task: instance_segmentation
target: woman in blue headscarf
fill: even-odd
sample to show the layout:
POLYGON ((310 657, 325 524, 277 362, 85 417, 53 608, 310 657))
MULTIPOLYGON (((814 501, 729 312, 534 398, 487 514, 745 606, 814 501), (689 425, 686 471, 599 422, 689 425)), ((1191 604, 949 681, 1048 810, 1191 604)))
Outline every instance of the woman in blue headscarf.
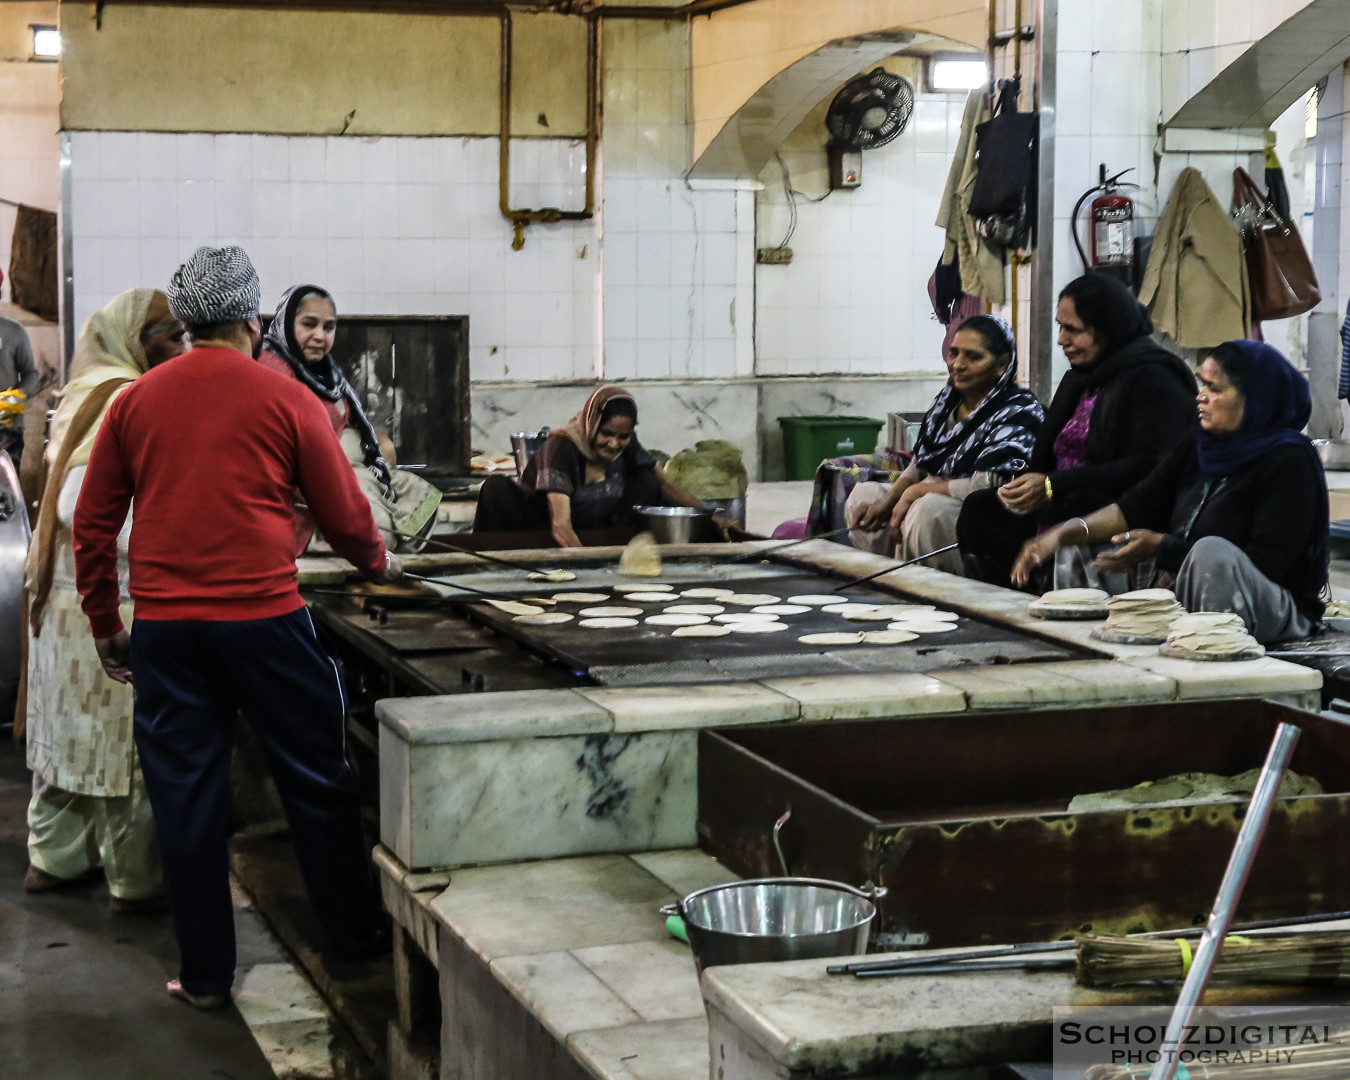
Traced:
POLYGON ((1199 367, 1198 430, 1169 453, 1150 475, 1111 505, 1085 518, 1073 519, 1025 544, 1014 569, 1014 581, 1022 581, 1060 547, 1109 541, 1119 546, 1096 557, 1099 570, 1126 570, 1152 559, 1160 575, 1175 575, 1176 596, 1189 611, 1230 611, 1242 616, 1251 635, 1261 643, 1309 635, 1321 617, 1329 567, 1329 511, 1325 477, 1319 457, 1302 430, 1311 415, 1311 398, 1307 380, 1276 350, 1263 342, 1240 340, 1218 345, 1199 367))

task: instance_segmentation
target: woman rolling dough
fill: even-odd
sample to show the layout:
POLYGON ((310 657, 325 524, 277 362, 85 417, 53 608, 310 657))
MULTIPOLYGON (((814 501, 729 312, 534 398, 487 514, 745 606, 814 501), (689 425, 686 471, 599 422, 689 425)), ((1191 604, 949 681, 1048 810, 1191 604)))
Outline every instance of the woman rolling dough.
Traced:
POLYGON ((592 393, 578 414, 563 427, 552 432, 532 458, 519 480, 489 476, 480 491, 473 532, 549 531, 561 547, 581 547, 578 530, 632 526, 639 523, 635 507, 653 505, 703 507, 702 503, 663 475, 653 457, 636 438, 637 406, 631 394, 615 386, 602 386, 592 393))

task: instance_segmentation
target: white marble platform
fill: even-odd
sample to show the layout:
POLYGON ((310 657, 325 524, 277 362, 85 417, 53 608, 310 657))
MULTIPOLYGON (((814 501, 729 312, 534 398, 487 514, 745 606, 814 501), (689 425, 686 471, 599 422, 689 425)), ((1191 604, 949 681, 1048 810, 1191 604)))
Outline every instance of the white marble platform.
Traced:
MULTIPOLYGON (((932 1070, 934 1077, 1009 1061, 1038 1059, 1056 1006, 1160 1004, 1170 1000, 1166 987, 1093 992, 1076 986, 1071 972, 987 972, 866 981, 827 975, 825 960, 712 968, 699 983, 688 948, 667 937, 659 905, 735 876, 703 852, 688 850, 589 857, 461 870, 452 874, 447 885, 407 872, 389 852, 376 850, 386 894, 400 895, 394 918, 423 942, 420 925, 434 924, 431 958, 440 968, 443 1021, 442 1075, 462 1080, 508 1080, 529 1076, 630 1080, 792 1080, 822 1076, 876 1076, 932 1070), (493 1030, 510 1032, 511 1040, 493 1038, 493 1030)), ((1208 993, 1210 1004, 1253 1004, 1251 989, 1214 987, 1208 993)), ((1261 1001, 1301 1000, 1320 992, 1291 987, 1260 992, 1261 1001)))
POLYGON ((668 937, 659 907, 702 886, 736 879, 698 850, 634 856, 599 856, 456 871, 444 892, 423 894, 418 903, 438 924, 442 1000, 444 1004, 442 1062, 456 1062, 450 1074, 461 1080, 492 1080, 520 1076, 585 1076, 603 1080, 705 1080, 709 1075, 707 1022, 689 947, 668 937), (465 1030, 466 1015, 479 1020, 477 1031, 465 1030))
MULTIPOLYGON (((1095 652, 1096 658, 888 675, 857 674, 771 679, 730 684, 570 689, 386 699, 377 704, 380 732, 382 842, 408 867, 425 868, 691 846, 695 841, 697 731, 703 727, 874 719, 1006 709, 1028 709, 1270 696, 1298 706, 1317 708, 1320 672, 1269 658, 1235 664, 1162 659, 1154 647, 1111 645, 1089 637, 1093 623, 1041 621, 1026 614, 1027 595, 912 566, 879 579, 948 608, 1095 652)), ((891 559, 817 540, 784 552, 783 561, 859 575, 887 566, 891 559)), ((618 549, 594 549, 581 553, 549 551, 551 563, 618 555, 618 549)), ((470 556, 415 556, 442 569, 478 565, 470 556)), ((671 555, 725 554, 726 546, 667 548, 671 555)), ((320 564, 309 572, 328 575, 334 567, 320 564)))

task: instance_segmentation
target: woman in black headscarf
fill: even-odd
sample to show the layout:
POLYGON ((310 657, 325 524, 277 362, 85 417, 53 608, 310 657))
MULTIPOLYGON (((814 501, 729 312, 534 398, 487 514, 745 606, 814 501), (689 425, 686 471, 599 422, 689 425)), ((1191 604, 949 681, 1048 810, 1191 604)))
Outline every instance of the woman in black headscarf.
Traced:
MULTIPOLYGON (((326 290, 314 285, 297 285, 283 295, 262 344, 259 362, 269 369, 302 382, 320 400, 352 466, 386 545, 393 551, 408 537, 426 534, 434 525, 441 492, 418 476, 389 467, 394 445, 385 438, 386 450, 354 391, 331 353, 336 334, 337 318, 334 299, 326 290)), ((297 505, 297 553, 306 549, 315 527, 304 507, 297 505)), ((403 549, 420 547, 420 542, 408 541, 403 549)))
POLYGON ((1193 428, 1195 379, 1181 359, 1152 341, 1150 317, 1126 286, 1108 276, 1089 273, 1069 283, 1060 294, 1056 315, 1060 345, 1070 365, 1053 397, 1033 449, 1029 471, 996 489, 973 493, 963 505, 956 529, 967 575, 1002 586, 1011 585, 1011 569, 1021 547, 1042 527, 1087 514, 1111 503, 1151 470, 1160 458, 1193 428))
POLYGON ((1146 564, 1175 579, 1177 597, 1188 610, 1239 614, 1259 643, 1307 636, 1321 617, 1329 567, 1328 498, 1321 460, 1302 430, 1312 413, 1308 381, 1276 350, 1262 342, 1239 340, 1218 345, 1200 366, 1199 425, 1192 436, 1179 442, 1147 477, 1106 508, 1047 531, 1025 545, 1014 569, 1014 580, 1024 581, 1060 547, 1107 542, 1117 546, 1096 556, 1098 569, 1119 571, 1146 564))

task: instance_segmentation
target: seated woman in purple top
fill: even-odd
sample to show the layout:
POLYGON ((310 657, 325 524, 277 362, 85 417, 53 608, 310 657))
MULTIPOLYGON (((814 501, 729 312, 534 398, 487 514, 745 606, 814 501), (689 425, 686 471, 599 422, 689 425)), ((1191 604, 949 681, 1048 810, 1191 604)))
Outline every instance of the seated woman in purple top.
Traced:
POLYGON ((1195 380, 1185 362, 1153 341, 1151 318, 1125 285, 1108 276, 1090 273, 1071 281, 1060 294, 1056 317, 1060 329, 1058 341, 1070 365, 1048 408, 1031 456, 1029 471, 994 490, 977 491, 965 500, 956 528, 966 575, 1006 587, 1011 584, 1012 565, 1024 543, 1047 526, 1088 514, 1110 504, 1145 475, 1194 425, 1195 380))

